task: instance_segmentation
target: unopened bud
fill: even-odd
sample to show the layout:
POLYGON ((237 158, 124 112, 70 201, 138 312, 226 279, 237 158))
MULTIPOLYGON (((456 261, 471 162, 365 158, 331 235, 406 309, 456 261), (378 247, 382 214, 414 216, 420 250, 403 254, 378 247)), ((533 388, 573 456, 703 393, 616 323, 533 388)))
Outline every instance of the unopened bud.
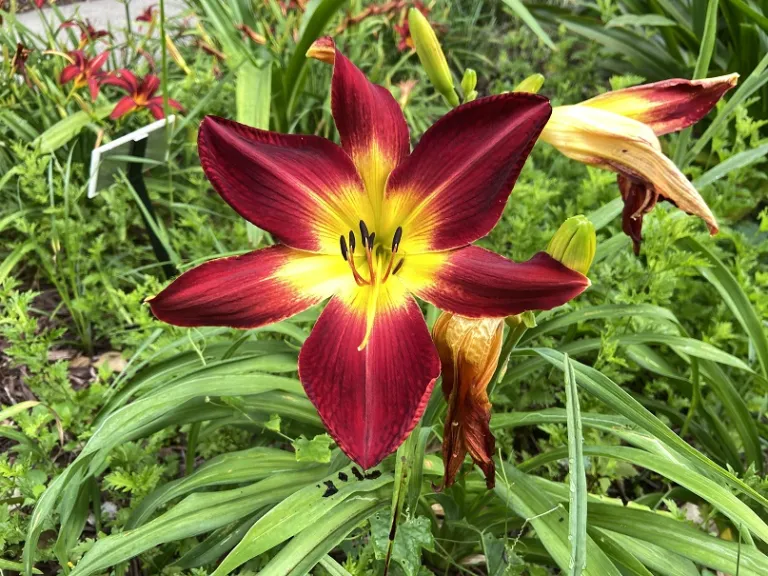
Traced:
POLYGON ((435 33, 425 16, 418 9, 410 8, 408 16, 409 28, 417 54, 422 65, 436 90, 443 95, 451 106, 456 106, 460 103, 454 88, 453 79, 445 56, 435 33))
POLYGON ((477 84, 477 74, 475 70, 470 68, 467 68, 464 73, 461 83, 461 87, 462 91, 465 96, 476 90, 475 89, 477 84))
POLYGON ((560 227, 548 244, 546 251, 551 257, 557 260, 570 269, 586 275, 594 259, 596 250, 596 233, 593 225, 584 215, 578 215, 567 219, 560 227))
POLYGON ((506 324, 511 328, 516 328, 521 325, 524 325, 528 329, 533 328, 537 326, 535 315, 532 311, 526 311, 519 314, 506 317, 505 320, 506 324))
POLYGON ((546 78, 541 74, 536 73, 527 77, 516 86, 513 90, 515 92, 519 92, 538 93, 542 86, 546 78))

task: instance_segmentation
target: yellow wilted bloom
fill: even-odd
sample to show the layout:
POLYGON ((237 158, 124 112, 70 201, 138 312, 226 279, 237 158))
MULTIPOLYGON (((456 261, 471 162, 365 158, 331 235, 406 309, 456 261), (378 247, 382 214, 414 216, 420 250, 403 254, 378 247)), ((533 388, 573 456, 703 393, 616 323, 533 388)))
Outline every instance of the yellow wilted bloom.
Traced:
POLYGON ((636 253, 640 250, 642 219, 660 199, 670 200, 679 208, 704 220, 713 235, 718 231, 717 221, 706 203, 688 179, 662 151, 658 136, 682 129, 695 123, 709 112, 723 95, 736 84, 738 75, 731 74, 716 78, 694 81, 675 79, 606 93, 576 105, 555 107, 550 120, 541 134, 541 140, 553 145, 565 155, 578 161, 617 172, 620 191, 625 204, 623 215, 623 229, 633 240, 636 253))

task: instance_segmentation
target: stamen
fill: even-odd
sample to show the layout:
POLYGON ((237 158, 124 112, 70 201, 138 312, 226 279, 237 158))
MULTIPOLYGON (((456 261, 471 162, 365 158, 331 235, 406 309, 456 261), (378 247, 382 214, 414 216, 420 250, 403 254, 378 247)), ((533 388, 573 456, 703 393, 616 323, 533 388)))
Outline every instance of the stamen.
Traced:
POLYGON ((375 236, 375 232, 373 233, 371 233, 368 239, 368 245, 371 247, 375 246, 374 245, 375 236))
POLYGON ((392 243, 392 252, 393 254, 397 252, 402 236, 402 227, 399 226, 395 231, 392 243))
POLYGON ((359 226, 361 231, 363 247, 367 247, 367 241, 369 237, 369 235, 367 227, 364 221, 360 220, 359 226))
POLYGON ((340 247, 342 256, 345 261, 349 260, 348 259, 347 244, 344 235, 340 235, 340 247))
POLYGON ((402 267, 404 263, 404 258, 402 258, 395 267, 393 271, 392 270, 392 275, 396 275, 397 273, 402 267))
POLYGON ((350 253, 347 260, 353 273, 354 280, 358 286, 363 286, 369 284, 369 282, 363 279, 357 270, 354 260, 354 256, 350 253))
POLYGON ((356 239, 353 231, 350 230, 349 235, 349 244, 350 252, 354 253, 356 245, 356 239))

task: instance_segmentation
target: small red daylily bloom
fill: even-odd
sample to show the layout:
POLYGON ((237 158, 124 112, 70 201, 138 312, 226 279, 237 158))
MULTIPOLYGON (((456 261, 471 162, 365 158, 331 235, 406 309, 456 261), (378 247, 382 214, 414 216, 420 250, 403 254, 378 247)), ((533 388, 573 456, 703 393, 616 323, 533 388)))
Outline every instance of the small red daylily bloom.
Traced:
MULTIPOLYGON (((108 75, 102 81, 102 85, 114 85, 126 91, 128 95, 119 100, 109 117, 114 120, 141 108, 146 108, 157 119, 164 118, 163 101, 163 96, 154 96, 160 86, 160 79, 152 74, 148 74, 142 79, 138 79, 133 73, 126 69, 121 69, 116 73, 108 75)), ((169 106, 180 111, 185 110, 180 103, 172 99, 168 99, 169 106)))
POLYGON ((98 30, 93 27, 88 19, 84 21, 73 19, 61 23, 59 30, 77 26, 80 30, 79 48, 81 49, 91 42, 106 37, 111 37, 111 34, 106 30, 98 30))
MULTIPOLYGON (((393 29, 398 37, 397 49, 402 52, 409 50, 414 49, 414 44, 410 32, 410 27, 407 15, 407 10, 403 10, 400 16, 399 23, 393 25, 393 29)), ((417 9, 426 17, 428 17, 431 10, 422 2, 417 0, 412 6, 417 9)))
POLYGON ((34 2, 35 6, 39 9, 43 7, 45 4, 45 0, 34 0, 34 2))
POLYGON ((420 418, 440 370, 440 361, 423 316, 412 294, 448 311, 470 317, 501 317, 531 309, 550 309, 575 297, 589 285, 588 279, 541 252, 523 264, 470 244, 488 233, 498 221, 521 168, 552 110, 547 99, 533 94, 513 93, 483 98, 454 109, 429 128, 411 153, 406 120, 389 90, 371 83, 326 37, 313 45, 308 55, 333 63, 331 108, 342 146, 314 135, 284 135, 209 116, 201 123, 198 142, 202 168, 218 193, 245 219, 270 233, 280 244, 241 256, 214 260, 186 272, 148 302, 158 319, 180 326, 220 325, 248 329, 282 320, 330 298, 300 353, 298 371, 306 392, 338 446, 364 469, 373 466, 398 447, 420 418))
POLYGON ((154 18, 154 4, 147 7, 140 15, 136 17, 136 21, 143 22, 151 23, 154 18))
POLYGON ((109 55, 108 50, 91 59, 86 56, 82 50, 77 50, 69 53, 69 57, 72 59, 73 63, 67 66, 62 71, 58 82, 63 85, 74 80, 75 88, 81 88, 87 85, 89 90, 92 101, 95 101, 98 95, 100 82, 105 78, 105 74, 101 70, 109 55))

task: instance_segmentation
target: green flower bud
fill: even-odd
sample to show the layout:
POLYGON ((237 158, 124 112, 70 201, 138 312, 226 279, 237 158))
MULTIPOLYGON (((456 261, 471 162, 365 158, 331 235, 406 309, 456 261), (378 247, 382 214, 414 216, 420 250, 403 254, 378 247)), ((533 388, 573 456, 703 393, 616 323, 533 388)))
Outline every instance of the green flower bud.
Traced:
POLYGON ((464 73, 461 83, 462 93, 466 96, 475 91, 476 86, 477 82, 477 74, 475 70, 470 68, 467 68, 464 73))
POLYGON ((541 74, 537 73, 529 76, 517 85, 513 90, 515 92, 521 92, 538 93, 542 86, 546 78, 541 74))
POLYGON ((454 88, 453 79, 445 56, 435 33, 425 16, 418 9, 410 8, 408 16, 410 33, 419 59, 436 90, 444 96, 451 106, 456 106, 460 103, 454 88))
POLYGON ((505 320, 506 324, 511 328, 516 328, 522 324, 528 329, 533 328, 537 326, 535 315, 533 311, 526 311, 518 314, 506 317, 505 320))
POLYGON ((582 274, 586 275, 595 256, 596 248, 596 233, 593 225, 584 215, 579 215, 567 219, 560 227, 547 246, 546 252, 553 258, 557 260, 567 267, 582 274))

